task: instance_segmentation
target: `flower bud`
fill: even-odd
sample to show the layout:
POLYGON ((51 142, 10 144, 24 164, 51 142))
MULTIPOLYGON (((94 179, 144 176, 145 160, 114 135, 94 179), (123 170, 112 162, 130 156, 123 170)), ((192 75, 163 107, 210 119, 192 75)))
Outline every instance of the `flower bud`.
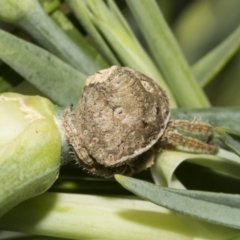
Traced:
POLYGON ((0 18, 5 21, 8 22, 14 23, 16 22, 29 12, 29 11, 35 4, 36 0, 23 0, 25 1, 19 0, 2 0, 1 3, 0 14, 0 18))
POLYGON ((62 144, 61 133, 57 118, 57 108, 48 100, 42 97, 36 96, 25 96, 14 93, 4 93, 0 95, 0 181, 1 185, 0 190, 0 216, 19 203, 27 199, 40 194, 47 190, 53 183, 56 179, 59 170, 62 144))

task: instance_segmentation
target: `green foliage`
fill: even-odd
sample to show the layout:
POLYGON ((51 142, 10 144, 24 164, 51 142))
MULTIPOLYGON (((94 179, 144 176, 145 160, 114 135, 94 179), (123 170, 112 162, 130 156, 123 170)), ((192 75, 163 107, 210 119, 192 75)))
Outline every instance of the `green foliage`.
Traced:
POLYGON ((31 83, 34 85, 53 101, 61 106, 67 106, 78 101, 85 79, 85 75, 70 66, 46 51, 32 44, 15 37, 9 34, 4 31, 0 30, 0 35, 1 39, 0 44, 1 59, 7 63, 31 83))
MULTIPOLYGON (((195 154, 173 151, 167 151, 156 154, 156 165, 149 172, 138 175, 143 181, 122 176, 116 176, 117 180, 130 191, 144 199, 165 207, 154 206, 149 202, 130 199, 97 197, 92 195, 105 194, 127 195, 128 192, 111 180, 104 180, 87 176, 78 169, 63 165, 59 179, 51 189, 55 194, 48 193, 23 203, 3 216, 0 220, 1 229, 26 232, 39 235, 77 239, 82 238, 121 239, 125 238, 138 239, 194 239, 198 237, 202 239, 233 239, 239 232, 239 196, 231 193, 240 194, 239 186, 240 148, 240 108, 230 106, 239 106, 239 71, 240 57, 239 0, 199 1, 192 1, 175 16, 176 1, 156 0, 127 0, 125 5, 123 1, 75 0, 25 0, 1 0, 0 5, 0 72, 0 92, 11 91, 22 93, 28 90, 20 86, 34 86, 38 94, 46 97, 63 108, 77 102, 83 88, 86 77, 101 69, 114 65, 130 66, 154 79, 168 94, 173 109, 171 115, 172 119, 202 120, 211 123, 215 129, 214 143, 222 147, 217 155, 195 154), (183 180, 192 163, 200 174, 208 174, 211 183, 202 183, 205 177, 200 178, 201 186, 194 176, 188 179, 192 190, 186 190, 188 185, 183 180), (199 222, 191 218, 178 216, 165 208, 212 223, 199 222), (222 192, 222 185, 226 186, 226 193, 211 193, 210 184, 218 192, 222 192), (145 181, 151 181, 151 176, 157 185, 145 181), (215 106, 229 106, 225 108, 210 107, 215 106), (121 230, 116 232, 116 225, 121 230), (69 192, 79 194, 73 196, 69 192), (87 197, 84 193, 92 194, 87 197), (185 227, 191 224, 190 228, 185 227)), ((42 144, 26 131, 22 137, 27 136, 29 144, 15 141, 11 146, 15 150, 9 151, 9 165, 4 165, 4 142, 13 136, 11 131, 5 131, 6 127, 16 120, 13 125, 17 127, 22 122, 19 114, 14 114, 17 105, 12 107, 14 117, 8 121, 1 117, 0 149, 0 188, 2 192, 0 204, 0 213, 4 213, 23 200, 45 191, 54 181, 60 162, 59 152, 63 139, 59 130, 61 126, 56 106, 45 99, 49 104, 44 111, 50 111, 46 119, 50 119, 51 130, 46 131, 49 140, 42 144), (51 178, 36 168, 31 168, 30 163, 40 162, 48 156, 53 160, 55 168, 50 168, 51 162, 42 164, 43 168, 52 170, 51 178), (8 191, 14 185, 10 180, 4 188, 2 179, 12 179, 10 170, 5 166, 11 166, 14 171, 13 175, 20 180, 20 190, 8 191), (24 149, 37 144, 40 150, 28 158, 24 149), (56 147, 49 149, 51 139, 57 136, 56 147), (49 183, 39 190, 36 186, 44 179, 49 183), (18 159, 24 159, 24 166, 15 165, 18 159), (47 133, 54 130, 53 137, 47 133), (21 172, 25 173, 26 179, 22 178, 21 172), (34 172, 34 178, 30 173, 29 168, 34 172), (5 208, 6 199, 11 199, 5 208), (21 156, 15 157, 20 152, 21 156)), ((1 116, 7 111, 8 107, 0 103, 1 116)), ((32 97, 34 104, 38 102, 39 97, 32 97)), ((19 95, 20 100, 26 98, 19 95)))
POLYGON ((203 87, 207 85, 219 72, 226 63, 231 59, 234 54, 236 54, 239 49, 240 43, 240 27, 238 27, 228 38, 216 47, 204 57, 199 60, 198 62, 193 65, 192 70, 194 75, 199 82, 200 86, 203 87))
POLYGON ((178 102, 181 107, 208 107, 209 105, 208 101, 203 92, 194 78, 186 61, 172 33, 166 23, 155 1, 139 1, 129 0, 127 2, 136 19, 148 45, 153 57, 155 60, 158 66, 162 71, 178 102), (188 91, 185 91, 187 87, 188 91))
POLYGON ((115 177, 118 182, 124 187, 131 191, 137 195, 156 204, 178 212, 188 216, 225 226, 228 226, 233 228, 240 229, 240 225, 239 221, 240 215, 240 195, 217 193, 195 191, 177 190, 178 189, 165 188, 146 182, 134 179, 126 176, 116 175, 115 177))
POLYGON ((240 156, 240 133, 239 131, 223 128, 218 127, 217 129, 216 127, 216 137, 218 138, 228 147, 239 156, 240 156))

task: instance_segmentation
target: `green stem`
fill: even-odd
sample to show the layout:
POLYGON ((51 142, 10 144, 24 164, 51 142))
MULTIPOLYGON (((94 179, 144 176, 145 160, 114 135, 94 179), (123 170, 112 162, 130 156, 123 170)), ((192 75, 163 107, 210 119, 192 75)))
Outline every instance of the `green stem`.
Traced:
MULTIPOLYGON (((94 73, 98 70, 107 67, 108 65, 102 58, 101 61, 97 61, 98 56, 95 54, 90 55, 88 51, 90 47, 88 42, 83 40, 81 48, 70 39, 43 10, 38 2, 39 1, 34 1, 34 4, 23 12, 22 11, 22 15, 12 21, 11 22, 23 29, 36 39, 39 43, 51 52, 69 64, 87 75, 90 75, 94 73)), ((12 5, 13 12, 16 14, 20 11, 18 6, 12 5)), ((8 12, 7 6, 1 6, 8 12)), ((19 0, 17 1, 19 5, 19 0)))
POLYGON ((191 236, 190 230, 188 229, 177 215, 162 208, 145 201, 130 199, 96 196, 80 194, 45 193, 45 194, 25 202, 18 206, 0 219, 0 228, 5 230, 25 232, 33 234, 40 234, 45 236, 64 237, 70 239, 103 239, 107 240, 118 239, 145 240, 146 239, 152 240, 159 239, 181 239, 182 235, 191 236), (124 231, 116 231, 116 229, 121 229, 124 231))

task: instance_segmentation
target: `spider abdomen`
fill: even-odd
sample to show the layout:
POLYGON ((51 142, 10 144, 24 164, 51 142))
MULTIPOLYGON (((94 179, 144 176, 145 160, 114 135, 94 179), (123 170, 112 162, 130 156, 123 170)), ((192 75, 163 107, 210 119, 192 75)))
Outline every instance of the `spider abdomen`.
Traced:
POLYGON ((105 166, 113 166, 120 165, 146 151, 154 145, 163 133, 169 118, 169 104, 168 99, 165 93, 153 80, 138 72, 130 68, 113 66, 109 69, 103 70, 88 78, 78 106, 75 112, 75 121, 77 132, 81 142, 91 156, 99 163, 105 166))

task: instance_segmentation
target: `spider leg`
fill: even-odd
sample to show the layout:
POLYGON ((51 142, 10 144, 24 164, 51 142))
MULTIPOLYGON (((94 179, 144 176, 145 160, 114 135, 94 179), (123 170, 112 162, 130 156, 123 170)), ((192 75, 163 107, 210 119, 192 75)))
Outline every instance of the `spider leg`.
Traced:
POLYGON ((168 128, 178 129, 182 130, 186 132, 192 132, 190 133, 200 134, 211 137, 213 134, 213 129, 211 125, 207 123, 203 122, 192 121, 184 120, 178 119, 180 120, 173 120, 170 122, 169 123, 168 128))
POLYGON ((206 143, 210 141, 212 136, 213 136, 213 129, 211 125, 207 123, 201 122, 193 122, 186 120, 174 120, 169 122, 164 134, 163 135, 161 139, 166 142, 160 142, 159 144, 161 149, 162 148, 171 147, 180 150, 197 153, 216 153, 219 147, 206 143), (181 130, 185 132, 196 134, 203 135, 207 137, 207 142, 202 141, 197 139, 193 137, 185 136, 178 132, 178 130, 181 130))
POLYGON ((201 141, 197 139, 190 137, 184 136, 176 132, 171 129, 167 129, 164 134, 163 137, 167 142, 167 144, 169 144, 175 148, 176 149, 185 151, 189 152, 200 153, 208 153, 212 154, 217 152, 218 148, 217 146, 211 145, 207 143, 201 141))
POLYGON ((78 135, 76 128, 74 127, 73 120, 74 112, 73 112, 71 107, 70 107, 65 110, 63 118, 63 124, 65 131, 65 133, 67 137, 70 144, 74 150, 75 153, 77 157, 81 159, 85 164, 89 164, 88 165, 93 163, 93 161, 89 155, 88 156, 87 150, 83 147, 78 135))

